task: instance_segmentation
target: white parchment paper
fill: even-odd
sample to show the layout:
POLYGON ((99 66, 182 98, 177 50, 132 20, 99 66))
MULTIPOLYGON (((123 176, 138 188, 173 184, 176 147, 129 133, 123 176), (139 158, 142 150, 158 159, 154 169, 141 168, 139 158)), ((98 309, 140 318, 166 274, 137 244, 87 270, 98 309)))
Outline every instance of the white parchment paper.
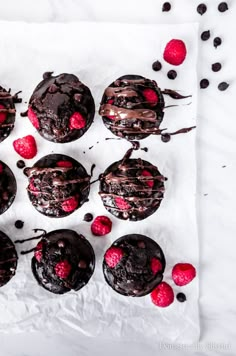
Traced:
MULTIPOLYGON (((174 136, 169 143, 163 143, 158 136, 149 137, 141 141, 141 147, 148 147, 148 152, 136 151, 132 157, 141 157, 158 166, 162 174, 168 177, 165 197, 158 211, 146 220, 138 222, 127 222, 116 219, 106 211, 98 195, 98 184, 92 185, 88 203, 68 217, 60 219, 50 219, 37 212, 32 206, 28 199, 26 190, 27 180, 22 171, 15 166, 19 157, 12 148, 13 139, 30 134, 35 136, 38 147, 38 153, 34 160, 27 160, 27 167, 43 156, 50 153, 63 153, 71 156, 81 162, 89 173, 92 163, 96 164, 94 178, 113 162, 122 158, 130 144, 124 140, 113 140, 105 141, 105 137, 115 137, 105 127, 97 113, 91 127, 81 139, 68 144, 57 144, 44 140, 34 129, 27 118, 20 117, 20 112, 27 108, 26 102, 45 71, 52 71, 56 74, 64 72, 73 73, 89 86, 95 99, 97 112, 104 89, 115 79, 124 74, 139 74, 157 81, 160 87, 178 90, 183 94, 193 94, 192 98, 177 101, 166 97, 166 105, 178 104, 177 107, 167 109, 161 128, 167 127, 170 132, 184 127, 193 126, 196 122, 196 84, 197 38, 198 28, 196 24, 176 25, 133 25, 92 23, 46 24, 42 25, 0 22, 1 37, 0 44, 0 85, 7 88, 11 87, 13 92, 22 90, 23 103, 17 106, 17 116, 15 128, 11 134, 0 146, 0 159, 9 165, 17 179, 18 189, 15 201, 9 210, 0 217, 0 228, 13 239, 32 237, 32 228, 43 228, 49 231, 61 228, 71 228, 83 234, 93 246, 96 256, 96 269, 88 285, 78 292, 71 292, 61 296, 52 294, 39 287, 31 272, 30 264, 31 256, 19 256, 18 266, 16 276, 0 290, 0 331, 9 333, 16 332, 42 330, 57 332, 70 327, 85 335, 95 337, 131 339, 141 338, 144 334, 154 342, 173 341, 188 343, 198 340, 199 334, 198 303, 198 278, 186 286, 181 288, 174 285, 171 279, 171 269, 176 262, 191 262, 198 268, 198 243, 195 210, 196 169, 195 164, 195 132, 174 136), (150 300, 150 296, 139 298, 129 298, 117 294, 105 283, 102 272, 102 261, 104 252, 114 240, 125 234, 134 232, 145 234, 158 242, 164 251, 167 264, 164 280, 172 285, 176 294, 180 290, 186 293, 187 299, 185 303, 174 302, 170 307, 162 309, 154 306, 150 300), (162 53, 166 43, 173 38, 182 38, 186 43, 188 54, 184 64, 177 68, 178 76, 175 81, 168 80, 166 73, 173 67, 163 62, 162 72, 154 72, 151 67, 154 60, 162 58, 162 53), (112 233, 102 238, 92 236, 89 223, 83 222, 83 216, 87 211, 97 215, 109 215, 113 222, 112 233), (25 223, 23 230, 17 230, 14 226, 15 219, 22 219, 25 223)), ((25 243, 24 250, 35 246, 35 241, 25 243)), ((18 254, 22 248, 19 244, 17 248, 18 254)))

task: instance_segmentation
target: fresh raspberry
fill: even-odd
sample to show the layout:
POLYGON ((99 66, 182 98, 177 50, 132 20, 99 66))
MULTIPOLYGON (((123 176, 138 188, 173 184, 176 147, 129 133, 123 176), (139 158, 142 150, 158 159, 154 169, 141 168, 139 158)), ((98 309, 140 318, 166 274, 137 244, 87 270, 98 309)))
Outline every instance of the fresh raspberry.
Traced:
POLYGON ((28 109, 28 117, 32 124, 36 129, 39 129, 40 126, 39 121, 35 113, 30 106, 28 109))
POLYGON ((121 210, 128 210, 132 207, 130 205, 124 198, 120 197, 116 197, 115 199, 115 203, 118 209, 119 208, 121 210))
POLYGON ((107 264, 110 268, 114 268, 120 261, 122 258, 124 254, 124 253, 122 249, 117 247, 110 247, 106 252, 104 257, 107 264))
POLYGON ((29 184, 29 189, 31 193, 36 194, 39 192, 37 188, 35 187, 34 178, 31 178, 29 184))
MULTIPOLYGON (((152 177, 152 175, 149 171, 145 170, 143 170, 141 174, 142 176, 147 177, 152 177)), ((145 180, 144 182, 151 188, 153 188, 154 184, 154 181, 152 180, 145 180)))
POLYGON ((3 171, 3 166, 0 162, 0 173, 4 172, 3 171))
POLYGON ((172 270, 172 278, 176 285, 181 286, 183 286, 189 283, 195 278, 196 274, 196 270, 192 264, 186 263, 179 263, 175 265, 172 270))
POLYGON ((64 201, 63 202, 61 206, 63 211, 67 212, 71 212, 75 210, 78 206, 78 199, 76 197, 72 197, 64 201))
POLYGON ((42 258, 42 252, 43 244, 41 240, 37 245, 34 252, 34 256, 38 262, 41 262, 42 258))
POLYGON ((34 158, 37 153, 37 149, 36 142, 33 136, 31 135, 29 135, 22 138, 16 139, 18 140, 13 141, 13 146, 16 152, 22 157, 26 159, 29 159, 34 158))
POLYGON ((73 166, 72 162, 68 161, 59 161, 56 163, 57 167, 69 168, 72 168, 73 166))
POLYGON ((170 64, 177 66, 183 63, 185 59, 187 52, 185 44, 182 40, 177 39, 173 39, 169 42, 168 42, 165 48, 163 56, 164 60, 170 64))
POLYGON ((70 129, 76 129, 78 130, 84 128, 86 125, 86 120, 84 118, 79 112, 75 112, 70 118, 69 121, 69 125, 70 129))
POLYGON ((56 264, 56 266, 54 268, 55 272, 58 277, 62 279, 66 279, 69 275, 71 271, 71 266, 67 260, 65 260, 56 264))
MULTIPOLYGON (((0 125, 5 122, 5 121, 7 117, 7 113, 5 112, 0 112, 0 125)), ((5 109, 5 105, 4 107, 1 103, 0 105, 0 109, 5 109)))
POLYGON ((109 99, 107 102, 107 104, 108 104, 112 105, 114 102, 114 100, 113 99, 109 99))
POLYGON ((148 88, 146 89, 144 89, 142 93, 146 101, 152 106, 153 106, 157 105, 158 101, 158 97, 157 93, 152 89, 148 88))
POLYGON ((97 216, 91 225, 91 230, 94 235, 99 236, 103 236, 111 232, 112 225, 112 221, 106 216, 97 216))
POLYGON ((165 282, 161 282, 151 293, 151 299, 154 304, 160 307, 166 307, 170 305, 174 300, 174 294, 173 290, 171 286, 165 282))
POLYGON ((158 272, 162 270, 162 265, 159 259, 158 259, 154 257, 153 259, 152 257, 151 264, 151 269, 153 273, 153 274, 157 274, 158 272))

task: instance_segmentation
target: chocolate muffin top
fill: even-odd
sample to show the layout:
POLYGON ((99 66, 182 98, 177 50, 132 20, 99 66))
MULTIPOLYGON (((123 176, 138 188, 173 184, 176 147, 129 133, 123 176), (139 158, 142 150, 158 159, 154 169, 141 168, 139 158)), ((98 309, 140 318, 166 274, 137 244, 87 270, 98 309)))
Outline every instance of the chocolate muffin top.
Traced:
POLYGON ((33 167, 26 167, 24 170, 24 174, 29 178, 29 184, 27 188, 29 197, 34 207, 41 213, 50 217, 63 217, 70 214, 81 206, 88 198, 90 187, 90 177, 83 166, 79 162, 68 156, 60 154, 52 154, 45 156, 35 163, 33 167))
POLYGON ((93 120, 95 111, 95 106, 93 98, 89 88, 80 81, 75 75, 64 73, 56 76, 52 76, 52 72, 46 72, 43 76, 43 81, 40 82, 34 91, 29 101, 28 116, 33 125, 44 138, 50 141, 61 143, 71 142, 81 137, 87 130, 90 126, 93 120))
POLYGON ((0 232, 0 287, 1 287, 8 283, 10 280, 15 274, 15 273, 17 266, 17 255, 14 244, 13 243, 7 235, 1 231, 0 232))
POLYGON ((15 118, 16 109, 15 108, 15 103, 19 103, 23 100, 19 98, 18 97, 19 92, 12 96, 11 93, 11 89, 8 90, 8 91, 4 88, 0 86, 0 142, 1 142, 7 138, 13 129, 14 128, 15 118))
POLYGON ((108 284, 117 292, 126 296, 141 297, 151 292, 162 280, 165 267, 165 258, 162 250, 158 244, 155 241, 144 235, 136 234, 130 234, 121 237, 114 242, 104 255, 103 268, 104 276, 108 284))
POLYGON ((151 134, 160 134, 159 127, 162 121, 164 114, 164 98, 161 91, 156 82, 138 75, 125 75, 116 80, 106 89, 102 98, 99 113, 102 117, 105 125, 113 134, 128 140, 138 140, 146 138, 151 134))
POLYGON ((13 173, 10 169, 4 162, 0 161, 0 215, 4 213, 12 204, 15 198, 16 193, 17 189, 16 180, 13 173))
POLYGON ((132 147, 126 154, 123 159, 114 163, 107 168, 104 173, 100 175, 100 191, 99 193, 106 209, 112 214, 118 218, 132 221, 143 220, 155 212, 159 207, 164 196, 164 182, 166 179, 159 171, 156 166, 140 158, 136 159, 131 159, 130 156, 133 150, 132 147))
POLYGON ((74 290, 77 291, 87 284, 93 273, 95 265, 95 257, 93 249, 89 242, 85 239, 83 235, 79 234, 72 230, 64 229, 49 232, 44 235, 37 245, 35 249, 31 264, 33 275, 41 286, 52 293, 61 294, 74 290))

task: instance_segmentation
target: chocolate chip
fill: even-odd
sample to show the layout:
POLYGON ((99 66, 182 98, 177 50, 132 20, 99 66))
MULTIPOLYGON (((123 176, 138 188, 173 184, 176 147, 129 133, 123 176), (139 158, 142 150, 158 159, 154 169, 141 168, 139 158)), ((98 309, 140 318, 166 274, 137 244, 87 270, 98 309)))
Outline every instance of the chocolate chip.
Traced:
POLYGON ((167 76, 169 79, 174 80, 177 76, 177 72, 174 70, 170 70, 169 72, 168 70, 167 76))
POLYGON ((224 12, 228 10, 228 4, 225 2, 223 2, 218 5, 218 9, 220 12, 224 12))
POLYGON ((171 138, 171 135, 167 133, 161 135, 161 140, 166 143, 167 142, 169 142, 171 138))
POLYGON ((152 64, 152 69, 155 71, 160 71, 162 67, 161 61, 160 63, 158 60, 156 61, 152 64))
POLYGON ((197 8, 197 12, 201 15, 203 15, 207 10, 207 6, 204 4, 202 3, 198 5, 197 8))
POLYGON ((87 263, 83 260, 80 260, 78 264, 78 267, 82 269, 85 269, 87 267, 87 263))
POLYGON ((169 2, 165 2, 162 7, 162 11, 165 12, 166 12, 170 11, 171 7, 171 4, 169 2))
POLYGON ((200 82, 200 88, 203 89, 207 88, 209 85, 209 80, 207 79, 202 79, 200 82))
POLYGON ((25 166, 25 162, 22 160, 18 160, 16 164, 19 169, 23 169, 25 166))
POLYGON ((84 215, 84 219, 83 220, 87 222, 91 222, 93 219, 93 215, 91 213, 87 213, 84 215))
POLYGON ((181 301, 181 303, 186 301, 186 297, 185 294, 180 292, 180 294, 179 292, 176 296, 176 298, 180 303, 181 301))
POLYGON ((24 222, 20 220, 16 220, 18 221, 15 221, 15 226, 18 230, 19 229, 23 228, 24 224, 24 222))
POLYGON ((201 38, 203 41, 207 41, 210 37, 210 31, 208 30, 203 32, 202 31, 201 38))
POLYGON ((218 89, 221 91, 225 91, 229 86, 230 85, 226 82, 222 82, 218 85, 218 89))
POLYGON ((217 72, 221 70, 222 66, 221 63, 217 62, 213 64, 212 65, 212 70, 213 72, 217 72))
POLYGON ((215 37, 217 38, 214 38, 213 44, 215 48, 216 48, 221 45, 222 41, 220 37, 215 37))

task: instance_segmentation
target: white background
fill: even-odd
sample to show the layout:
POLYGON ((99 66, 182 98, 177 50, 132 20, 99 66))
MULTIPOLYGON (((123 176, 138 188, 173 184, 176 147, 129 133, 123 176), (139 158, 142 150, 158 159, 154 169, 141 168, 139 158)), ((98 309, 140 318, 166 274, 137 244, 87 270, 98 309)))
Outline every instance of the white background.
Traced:
POLYGON ((122 0, 113 2, 104 0, 96 1, 78 1, 73 0, 55 1, 43 0, 33 3, 29 0, 7 2, 0 0, 0 20, 21 20, 30 22, 83 20, 96 21, 113 21, 137 23, 177 23, 199 21, 201 30, 211 30, 212 36, 210 40, 200 44, 199 67, 199 78, 206 77, 210 80, 211 84, 209 88, 199 93, 197 144, 198 166, 197 204, 200 247, 200 291, 201 345, 194 345, 195 352, 174 350, 183 345, 162 345, 158 348, 146 345, 141 339, 134 344, 104 341, 83 338, 77 339, 75 334, 70 332, 66 335, 56 335, 50 338, 43 334, 17 335, 0 335, 1 344, 0 356, 18 355, 22 356, 63 355, 73 356, 78 355, 119 355, 123 353, 139 355, 152 355, 157 354, 160 347, 162 355, 216 354, 220 355, 235 354, 236 350, 236 308, 235 295, 236 289, 235 266, 235 213, 234 204, 236 175, 235 162, 235 138, 236 134, 234 101, 235 95, 235 74, 234 70, 235 46, 233 35, 236 29, 233 23, 236 14, 235 1, 228 1, 231 10, 223 14, 218 13, 216 8, 220 1, 212 0, 205 1, 209 9, 207 13, 201 17, 197 14, 195 9, 200 1, 178 0, 173 1, 173 11, 163 14, 161 11, 162 1, 154 1, 122 0), (224 80, 229 81, 231 86, 225 93, 217 92, 217 83, 224 80), (211 64, 220 60, 223 64, 223 70, 216 74, 210 71, 211 64), (213 36, 221 35, 224 42, 216 51, 212 45, 213 36), (221 350, 218 343, 231 344, 231 350, 221 350), (212 347, 213 351, 207 350, 212 347))

